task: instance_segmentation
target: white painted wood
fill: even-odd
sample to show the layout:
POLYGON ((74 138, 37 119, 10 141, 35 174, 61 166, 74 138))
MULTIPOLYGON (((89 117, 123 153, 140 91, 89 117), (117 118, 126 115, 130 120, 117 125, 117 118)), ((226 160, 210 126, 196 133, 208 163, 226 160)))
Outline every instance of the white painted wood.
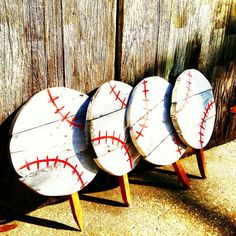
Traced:
POLYGON ((102 85, 94 95, 89 105, 86 118, 87 122, 87 127, 89 139, 91 142, 97 157, 95 161, 100 168, 113 175, 120 176, 125 174, 132 170, 137 164, 140 159, 140 156, 133 145, 129 136, 128 130, 126 127, 126 119, 125 117, 127 104, 129 96, 132 90, 132 87, 121 82, 115 81, 110 81, 102 85))
POLYGON ((44 195, 52 196, 69 195, 85 187, 96 175, 98 168, 87 151, 88 147, 85 138, 85 120, 87 108, 89 101, 88 96, 78 91, 62 87, 54 87, 42 91, 33 96, 19 111, 13 123, 11 130, 10 152, 12 163, 17 173, 21 176, 20 180, 37 192, 44 195))
POLYGON ((180 74, 176 81, 173 91, 172 99, 171 112, 171 118, 178 134, 181 139, 185 144, 197 149, 200 149, 205 147, 209 141, 213 131, 214 127, 216 111, 212 89, 211 85, 201 72, 194 69, 189 69, 180 74))
POLYGON ((167 81, 160 77, 153 76, 144 79, 134 88, 129 101, 127 115, 127 122, 130 129, 130 133, 133 143, 145 160, 158 165, 167 165, 176 162, 182 155, 185 151, 185 146, 180 141, 175 131, 170 118, 170 107, 172 87, 167 81))

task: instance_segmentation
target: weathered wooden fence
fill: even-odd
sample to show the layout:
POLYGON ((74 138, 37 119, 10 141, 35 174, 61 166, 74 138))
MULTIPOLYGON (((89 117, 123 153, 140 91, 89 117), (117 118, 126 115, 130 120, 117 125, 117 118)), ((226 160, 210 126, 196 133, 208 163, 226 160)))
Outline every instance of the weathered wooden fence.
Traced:
POLYGON ((135 85, 143 76, 158 75, 172 82, 184 70, 188 68, 197 68, 209 79, 213 87, 217 106, 217 115, 214 133, 209 146, 214 146, 236 138, 236 118, 229 111, 231 106, 235 105, 236 49, 236 0, 195 0, 191 1, 183 0, 107 0, 94 1, 78 0, 28 0, 0 0, 0 125, 4 122, 14 111, 38 91, 53 86, 65 86, 87 93, 100 86, 103 82, 114 79, 123 81, 135 85))

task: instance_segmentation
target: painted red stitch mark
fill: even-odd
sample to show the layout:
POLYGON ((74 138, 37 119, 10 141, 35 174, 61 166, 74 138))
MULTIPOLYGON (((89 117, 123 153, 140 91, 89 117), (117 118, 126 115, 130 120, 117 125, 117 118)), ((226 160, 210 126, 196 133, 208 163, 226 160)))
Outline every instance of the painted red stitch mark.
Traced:
POLYGON ((127 155, 128 155, 128 159, 125 161, 129 161, 129 163, 132 170, 132 164, 133 166, 132 159, 133 155, 130 152, 130 145, 129 147, 126 143, 126 138, 123 139, 125 140, 120 139, 121 135, 117 136, 115 136, 115 131, 113 131, 112 135, 108 135, 108 133, 106 130, 106 134, 102 136, 101 134, 101 130, 100 132, 99 130, 98 137, 96 137, 91 140, 92 142, 96 142, 97 140, 97 144, 100 145, 101 141, 101 140, 105 140, 106 144, 108 139, 112 140, 112 144, 116 144, 114 143, 117 142, 117 147, 119 143, 120 145, 121 143, 121 149, 125 148, 124 149, 125 151, 124 156, 127 155))
POLYGON ((180 141, 176 134, 175 133, 174 138, 173 140, 177 148, 176 151, 177 152, 181 155, 182 155, 182 150, 183 150, 180 146, 180 141))
POLYGON ((190 72, 189 70, 187 75, 190 77, 192 77, 192 74, 191 76, 190 72))
POLYGON ((191 83, 192 85, 191 80, 192 76, 189 70, 187 74, 188 76, 187 83, 186 90, 187 88, 185 99, 184 97, 184 101, 183 105, 176 111, 178 112, 182 111, 184 107, 185 107, 188 102, 188 99, 190 95, 191 89, 191 83))
POLYGON ((203 146, 204 140, 203 142, 204 131, 205 127, 204 126, 207 118, 209 114, 209 112, 213 106, 215 104, 213 100, 212 101, 210 100, 207 105, 203 113, 203 117, 201 119, 201 123, 199 125, 200 129, 199 134, 200 138, 199 139, 200 147, 203 148, 203 146))
MULTIPOLYGON (((149 111, 148 106, 148 101, 149 101, 147 97, 147 92, 148 94, 149 89, 147 89, 147 85, 148 81, 147 80, 143 80, 142 85, 143 83, 143 89, 142 91, 144 95, 144 99, 143 100, 145 103, 145 105, 143 109, 145 111, 149 111)), ((137 135, 135 139, 137 140, 140 137, 144 137, 144 136, 143 132, 144 128, 148 128, 147 123, 148 118, 148 114, 147 113, 144 117, 144 122, 141 124, 138 125, 141 127, 139 131, 135 131, 135 132, 137 135)))
POLYGON ((148 126, 146 125, 148 118, 148 117, 146 114, 144 118, 145 119, 143 123, 138 125, 141 127, 139 131, 135 131, 135 132, 137 135, 135 139, 137 140, 139 137, 144 137, 144 136, 143 132, 144 128, 148 128, 148 126))
POLYGON ((73 166, 72 164, 68 162, 68 157, 66 160, 60 159, 59 158, 57 155, 56 158, 49 158, 47 155, 45 159, 40 159, 37 157, 35 161, 29 162, 25 161, 25 165, 21 166, 18 170, 18 171, 23 169, 26 168, 30 171, 30 166, 35 165, 36 163, 37 167, 37 171, 38 169, 39 171, 40 163, 46 163, 46 166, 49 167, 50 162, 53 163, 54 163, 54 168, 58 162, 63 164, 63 168, 66 168, 67 166, 72 169, 72 175, 76 174, 78 178, 77 182, 78 181, 80 181, 81 185, 81 190, 87 183, 88 182, 84 182, 82 178, 82 176, 84 172, 79 173, 77 169, 77 165, 73 166))
POLYGON ((144 79, 142 83, 144 88, 143 89, 145 90, 141 91, 144 93, 145 99, 146 101, 147 99, 147 93, 149 90, 148 91, 146 84, 149 82, 145 80, 144 79))
POLYGON ((120 98, 120 93, 121 91, 116 92, 115 90, 116 86, 115 84, 113 87, 109 81, 110 89, 111 87, 110 94, 113 93, 115 96, 115 101, 117 101, 118 100, 121 104, 121 109, 126 107, 128 105, 125 103, 126 97, 124 99, 120 98))
POLYGON ((64 106, 58 107, 57 103, 56 105, 56 100, 59 99, 59 96, 57 96, 53 97, 49 89, 47 89, 47 93, 48 93, 50 99, 49 102, 50 104, 51 102, 56 109, 54 113, 57 114, 58 114, 62 117, 61 121, 63 122, 64 121, 68 122, 70 125, 71 126, 75 126, 79 128, 81 129, 79 130, 83 130, 84 128, 84 124, 79 124, 74 121, 77 119, 75 115, 71 120, 69 119, 70 111, 68 112, 64 115, 62 112, 62 110, 66 107, 64 106))

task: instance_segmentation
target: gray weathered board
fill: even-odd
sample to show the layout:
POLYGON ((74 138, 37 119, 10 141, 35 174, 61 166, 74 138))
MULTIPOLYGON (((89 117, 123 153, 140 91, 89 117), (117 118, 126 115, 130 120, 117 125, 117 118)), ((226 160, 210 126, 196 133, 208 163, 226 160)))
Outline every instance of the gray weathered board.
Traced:
POLYGON ((140 159, 140 156, 131 141, 128 134, 128 130, 126 127, 126 119, 125 115, 129 96, 132 90, 132 87, 124 83, 116 81, 110 81, 103 84, 97 91, 92 98, 88 107, 86 119, 87 123, 88 134, 97 157, 95 161, 99 167, 100 167, 105 171, 113 175, 121 176, 132 170, 137 164, 140 159))
POLYGON ((189 69, 180 74, 176 81, 173 91, 172 99, 171 112, 171 118, 180 138, 185 144, 197 149, 200 149, 205 147, 209 141, 213 131, 216 113, 215 104, 211 85, 201 72, 197 70, 193 69, 189 69))
POLYGON ((154 76, 143 79, 143 80, 134 88, 128 105, 127 120, 128 125, 130 128, 130 133, 133 143, 145 160, 158 165, 167 165, 176 162, 182 155, 185 151, 185 145, 182 144, 177 135, 171 122, 170 115, 171 96, 172 90, 172 85, 162 78, 154 76))
POLYGON ((10 147, 11 160, 15 170, 20 176, 21 181, 40 194, 50 196, 69 195, 85 187, 96 175, 98 168, 88 153, 84 130, 86 113, 89 100, 88 96, 78 91, 62 87, 53 87, 42 91, 33 96, 19 111, 12 125, 10 147))

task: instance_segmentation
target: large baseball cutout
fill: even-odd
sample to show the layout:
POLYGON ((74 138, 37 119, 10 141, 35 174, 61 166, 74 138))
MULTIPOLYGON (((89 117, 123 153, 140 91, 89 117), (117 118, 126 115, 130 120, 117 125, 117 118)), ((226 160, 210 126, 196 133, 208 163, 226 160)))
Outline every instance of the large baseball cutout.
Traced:
POLYGON ((20 176, 20 180, 35 191, 43 195, 52 196, 69 195, 84 188, 95 176, 98 170, 97 166, 89 155, 85 137, 85 123, 86 113, 89 102, 88 96, 75 90, 62 87, 49 88, 40 92, 35 95, 21 108, 13 122, 11 132, 10 150, 11 160, 14 168, 20 176))
POLYGON ((201 72, 197 70, 193 69, 189 69, 180 74, 176 81, 173 91, 172 97, 171 114, 171 118, 180 138, 185 144, 197 149, 201 149, 205 147, 209 141, 213 131, 216 113, 216 109, 211 85, 201 72))
POLYGON ((170 109, 171 101, 172 85, 162 78, 155 76, 144 79, 138 84, 134 88, 129 101, 127 116, 127 122, 130 129, 130 135, 135 146, 145 160, 158 165, 168 165, 177 161, 185 151, 185 145, 182 144, 175 131, 170 118, 170 109))
POLYGON ((132 144, 127 127, 125 115, 126 115, 126 109, 129 97, 132 90, 132 87, 124 83, 116 81, 110 81, 103 84, 94 95, 89 105, 87 113, 86 122, 89 138, 97 157, 95 161, 100 168, 113 175, 121 176, 132 170, 137 164, 140 159, 140 155, 132 144))

